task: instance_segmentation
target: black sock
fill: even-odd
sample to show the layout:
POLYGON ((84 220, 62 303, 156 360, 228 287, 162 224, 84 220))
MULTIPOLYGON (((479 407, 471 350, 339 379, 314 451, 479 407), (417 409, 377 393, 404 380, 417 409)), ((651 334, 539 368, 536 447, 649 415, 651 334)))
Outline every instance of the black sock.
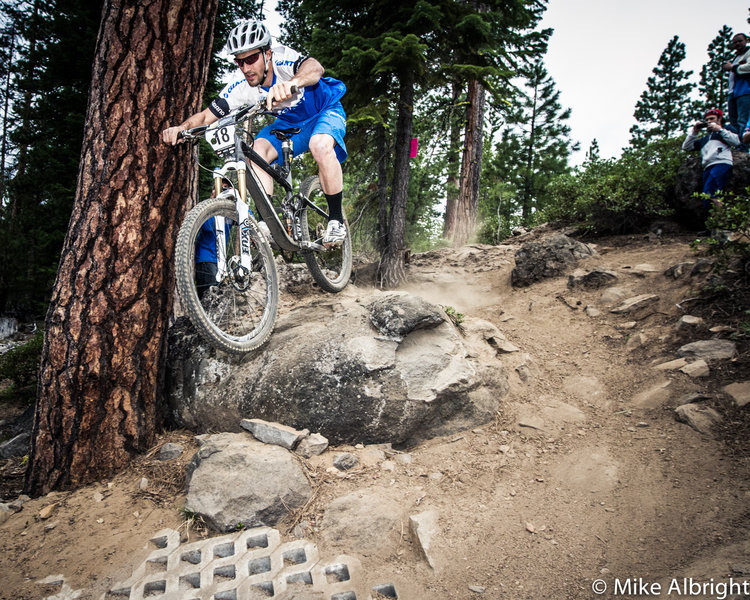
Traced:
POLYGON ((342 203, 342 191, 335 194, 324 194, 328 203, 329 213, 329 220, 336 220, 343 224, 344 221, 342 203))

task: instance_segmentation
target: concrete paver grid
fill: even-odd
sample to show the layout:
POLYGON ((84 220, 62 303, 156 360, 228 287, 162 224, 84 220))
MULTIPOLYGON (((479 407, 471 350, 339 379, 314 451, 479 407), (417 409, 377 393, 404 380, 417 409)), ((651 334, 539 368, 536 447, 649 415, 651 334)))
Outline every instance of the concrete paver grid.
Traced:
POLYGON ((290 588, 320 593, 329 600, 369 600, 373 591, 382 597, 399 599, 393 584, 378 585, 368 589, 363 580, 361 566, 357 558, 341 555, 330 561, 321 561, 316 544, 303 539, 282 543, 279 532, 271 527, 261 527, 180 545, 179 532, 167 528, 156 533, 150 542, 152 552, 127 580, 114 586, 101 600, 127 599, 132 600, 253 600, 277 597, 290 588))

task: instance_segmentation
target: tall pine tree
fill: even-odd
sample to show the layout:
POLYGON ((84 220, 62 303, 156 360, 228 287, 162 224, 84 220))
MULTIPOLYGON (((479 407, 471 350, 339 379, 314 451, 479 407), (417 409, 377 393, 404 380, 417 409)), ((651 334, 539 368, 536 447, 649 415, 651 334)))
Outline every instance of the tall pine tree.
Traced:
POLYGON ((728 90, 728 73, 721 68, 725 62, 730 62, 734 59, 731 44, 733 30, 725 24, 707 48, 708 60, 701 68, 698 87, 704 106, 722 108, 727 104, 728 90))
POLYGON ((684 43, 680 42, 678 36, 674 36, 660 56, 658 64, 653 70, 653 75, 647 79, 647 86, 637 103, 634 115, 637 123, 630 128, 631 138, 631 145, 638 148, 645 146, 648 142, 675 136, 684 128, 692 113, 692 103, 690 95, 695 86, 688 80, 693 72, 681 70, 680 66, 686 55, 684 43))
POLYGON ((515 109, 508 117, 508 126, 503 133, 492 160, 495 172, 504 173, 505 180, 513 185, 515 192, 516 206, 520 211, 524 224, 531 224, 534 211, 542 209, 546 201, 546 186, 553 177, 568 170, 568 160, 571 153, 578 150, 578 143, 570 140, 570 128, 567 123, 571 113, 570 109, 563 108, 560 102, 560 93, 545 68, 543 62, 539 61, 521 70, 520 74, 525 77, 525 83, 514 103, 515 109))

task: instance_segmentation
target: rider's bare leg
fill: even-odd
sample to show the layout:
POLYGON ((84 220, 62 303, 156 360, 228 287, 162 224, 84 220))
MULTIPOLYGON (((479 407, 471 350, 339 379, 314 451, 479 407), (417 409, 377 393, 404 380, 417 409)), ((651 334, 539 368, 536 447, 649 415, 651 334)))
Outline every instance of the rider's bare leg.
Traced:
POLYGON ((342 169, 334 150, 335 145, 335 141, 333 137, 327 134, 317 134, 310 137, 309 149, 319 168, 319 175, 322 189, 325 194, 331 195, 342 191, 343 187, 343 180, 342 169))
MULTIPOLYGON (((263 138, 256 138, 253 144, 253 148, 266 162, 270 163, 277 158, 277 154, 276 150, 270 142, 263 138)), ((254 163, 251 163, 253 169, 264 188, 264 189, 270 197, 273 193, 273 180, 270 175, 269 175, 254 163)))

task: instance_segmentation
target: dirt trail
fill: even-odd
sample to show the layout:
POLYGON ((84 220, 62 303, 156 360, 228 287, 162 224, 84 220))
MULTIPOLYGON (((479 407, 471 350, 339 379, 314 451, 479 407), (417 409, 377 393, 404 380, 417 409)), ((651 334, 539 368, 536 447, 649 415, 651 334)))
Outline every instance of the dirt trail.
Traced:
MULTIPOLYGON (((340 479, 325 472, 333 452, 310 464, 319 486, 315 502, 303 517, 318 525, 329 501, 352 491, 377 494, 400 505, 399 526, 382 531, 382 540, 365 551, 311 532, 323 555, 341 552, 357 555, 371 578, 394 582, 401 598, 433 599, 506 598, 516 599, 612 597, 613 581, 636 578, 668 588, 674 578, 691 577, 697 582, 744 580, 736 565, 750 569, 747 511, 750 498, 746 464, 722 454, 719 442, 675 421, 672 410, 686 394, 705 390, 714 379, 695 380, 677 371, 659 372, 652 365, 675 358, 674 326, 683 313, 675 304, 691 296, 690 281, 666 279, 662 271, 678 262, 694 260, 687 239, 676 238, 655 243, 642 239, 622 239, 598 245, 598 254, 584 266, 605 265, 619 274, 618 285, 632 294, 658 293, 658 309, 627 331, 617 328, 632 318, 613 315, 599 301, 602 290, 570 291, 562 277, 516 291, 509 286, 515 246, 474 247, 415 256, 409 268, 410 282, 404 289, 495 324, 520 351, 506 355, 509 391, 494 422, 462 434, 434 440, 410 451, 412 462, 386 471, 376 464, 340 479), (408 532, 408 515, 431 509, 439 514, 439 533, 431 550, 434 568, 429 567, 408 532), (592 593, 592 581, 603 579, 611 588, 601 597, 592 593), (635 275, 645 262, 658 268, 654 273, 635 275), (661 386, 662 391, 641 402, 641 394, 661 386), (585 306, 597 307, 600 316, 588 316, 585 306)), ((138 482, 150 463, 145 461, 107 483, 31 501, 0 528, 4 551, 0 556, 0 599, 45 598, 55 590, 34 583, 39 578, 62 572, 71 588, 86 590, 80 598, 98 598, 113 582, 124 579, 143 558, 143 545, 158 528, 181 526, 182 495, 166 492, 151 498, 137 491, 138 482), (51 503, 58 503, 48 520, 34 516, 51 503)), ((720 598, 720 594, 673 594, 647 597, 720 598)), ((153 480, 169 480, 170 474, 150 473, 153 480)), ((189 444, 189 435, 171 434, 189 444)))

